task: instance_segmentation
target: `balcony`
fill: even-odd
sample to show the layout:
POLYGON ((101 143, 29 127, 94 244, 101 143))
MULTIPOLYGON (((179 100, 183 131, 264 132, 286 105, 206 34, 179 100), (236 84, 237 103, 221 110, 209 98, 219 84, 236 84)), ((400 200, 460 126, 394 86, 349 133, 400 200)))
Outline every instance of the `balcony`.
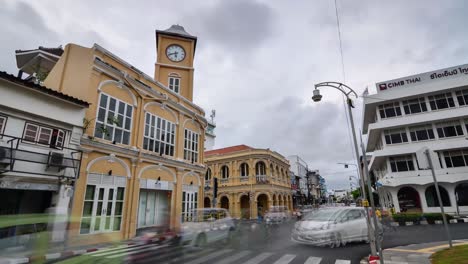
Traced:
POLYGON ((54 177, 74 179, 78 178, 81 163, 82 151, 65 147, 58 147, 42 145, 38 142, 28 141, 22 141, 22 138, 0 134, 0 174, 12 176, 50 176, 54 177))
POLYGON ((256 183, 259 184, 268 184, 270 181, 268 176, 266 175, 256 175, 256 183))

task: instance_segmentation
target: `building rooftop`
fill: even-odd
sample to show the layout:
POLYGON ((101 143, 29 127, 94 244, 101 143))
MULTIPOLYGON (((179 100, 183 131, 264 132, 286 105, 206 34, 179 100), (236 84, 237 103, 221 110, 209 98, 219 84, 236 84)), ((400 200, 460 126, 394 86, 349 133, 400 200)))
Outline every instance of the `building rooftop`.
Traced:
POLYGON ((171 27, 165 30, 156 30, 156 44, 158 47, 158 35, 161 34, 174 36, 178 37, 187 38, 194 40, 194 50, 196 47, 197 41, 197 37, 192 35, 185 31, 184 27, 179 25, 172 25, 171 27))
POLYGON ((242 144, 244 145, 238 145, 224 148, 211 150, 205 152, 205 156, 216 155, 221 155, 229 153, 236 152, 240 151, 253 149, 253 148, 249 146, 242 144))
POLYGON ((38 49, 26 50, 16 50, 15 52, 16 54, 21 53, 26 53, 40 50, 41 51, 42 51, 53 54, 53 55, 60 56, 62 55, 64 51, 62 47, 63 46, 60 46, 56 48, 48 48, 40 46, 39 45, 38 49))
POLYGON ((76 104, 85 107, 89 107, 89 103, 85 101, 79 99, 65 94, 55 90, 46 87, 29 81, 24 80, 18 77, 11 74, 9 74, 3 71, 0 71, 0 79, 2 79, 22 86, 39 92, 44 93, 57 98, 76 104))

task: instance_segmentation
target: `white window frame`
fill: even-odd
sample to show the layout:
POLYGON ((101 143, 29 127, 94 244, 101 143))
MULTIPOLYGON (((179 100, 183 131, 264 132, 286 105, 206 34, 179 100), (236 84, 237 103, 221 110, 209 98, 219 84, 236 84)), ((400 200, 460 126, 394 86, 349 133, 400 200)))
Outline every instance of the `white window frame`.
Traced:
POLYGON ((168 85, 169 89, 173 91, 178 94, 180 93, 180 86, 181 78, 177 76, 173 75, 171 77, 171 74, 168 78, 168 85))
POLYGON ((88 183, 85 190, 83 202, 83 208, 81 216, 81 222, 83 222, 83 219, 90 219, 89 233, 82 233, 82 228, 80 222, 80 235, 94 234, 101 233, 119 232, 122 230, 123 218, 124 217, 125 195, 126 188, 121 186, 102 184, 92 184, 88 183), (83 216, 85 206, 84 205, 85 202, 92 202, 92 207, 91 216, 83 216), (86 199, 86 190, 88 186, 94 186, 94 195, 93 199, 86 199), (121 215, 116 215, 116 207, 117 203, 122 203, 121 211, 121 215), (118 229, 114 230, 114 221, 116 218, 120 218, 120 225, 118 229), (123 190, 123 198, 120 200, 117 199, 118 193, 119 188, 123 190), (103 188, 103 198, 101 201, 99 198, 99 190, 103 188), (101 211, 99 214, 98 209, 98 203, 102 201, 101 211), (111 205, 111 211, 110 215, 107 215, 107 210, 109 205, 111 205), (112 188, 113 192, 113 196, 111 200, 109 198, 109 193, 112 188), (109 228, 106 228, 106 221, 109 217, 109 228), (99 228, 95 230, 96 225, 96 221, 99 221, 99 228))
POLYGON ((205 181, 210 181, 212 178, 212 173, 210 168, 208 168, 205 175, 205 181))
POLYGON ((430 109, 433 111, 448 109, 456 107, 454 98, 453 97, 452 93, 448 92, 448 93, 437 94, 428 96, 428 100, 430 109), (448 107, 446 108, 439 108, 437 104, 438 99, 439 100, 442 100, 445 99, 446 102, 448 107), (449 99, 452 99, 453 106, 450 106, 449 99), (433 101, 436 108, 434 110, 431 104, 433 101), (437 99, 436 97, 441 97, 437 99), (442 97, 443 97, 445 98, 441 98, 442 97))
POLYGON ((176 148, 175 149, 176 128, 177 130, 175 123, 148 112, 146 112, 145 117, 145 124, 143 144, 143 149, 158 153, 161 155, 174 156, 176 148), (163 138, 164 134, 166 138, 163 138))
MULTIPOLYGON (((266 166, 264 162, 260 161, 255 164, 255 170, 256 176, 261 176, 266 175, 266 166), (258 168, 257 166, 258 164, 258 168)), ((281 175, 278 175, 279 178, 281 178, 281 175)), ((279 170, 278 173, 279 174, 280 174, 279 170)))
POLYGON ((5 131, 7 121, 7 117, 3 116, 0 115, 0 137, 1 139, 4 133, 4 129, 5 131))
POLYGON ((426 112, 428 111, 425 99, 424 97, 418 97, 420 98, 416 98, 402 101, 403 109, 403 110, 405 114, 406 115, 421 113, 426 112), (411 110, 411 105, 418 105, 420 110, 419 112, 415 112, 413 113, 411 110), (408 113, 405 108, 406 106, 408 109, 408 113), (425 109, 424 111, 423 107, 424 105, 425 109))
POLYGON ((464 90, 456 91, 456 95, 459 106, 468 106, 468 89, 464 90))
POLYGON ((101 92, 98 101, 96 113, 95 126, 94 136, 102 139, 107 140, 121 144, 130 145, 131 143, 131 132, 133 119, 133 115, 134 107, 131 105, 108 94, 101 92), (115 118, 119 119, 119 115, 122 116, 121 120, 123 121, 122 124, 115 124, 114 122, 110 122, 108 118, 115 118), (109 136, 103 133, 99 136, 100 131, 100 127, 104 127, 109 130, 110 128, 109 136), (105 104, 105 108, 101 106, 101 101, 103 96, 107 96, 107 100, 105 104), (112 99, 116 101, 115 105, 115 109, 111 110, 110 107, 110 103, 112 99), (117 130, 121 131, 120 140, 116 139, 116 132, 117 130), (128 133, 128 142, 123 142, 125 133, 128 133), (123 113, 119 113, 120 105, 123 105, 124 108, 123 113), (104 116, 102 121, 100 115, 101 110, 104 110, 104 116), (128 111, 130 111, 130 116, 128 116, 128 111), (111 111, 113 116, 110 116, 111 111))
POLYGON ((38 124, 34 123, 26 122, 24 128, 22 139, 22 142, 30 144, 35 144, 45 146, 58 148, 60 149, 64 147, 65 135, 66 135, 64 130, 52 127, 45 126, 38 124), (33 137, 25 134, 29 131, 33 131, 28 127, 35 127, 35 132, 34 139, 31 138, 33 137), (55 131, 57 136, 55 141, 52 146, 52 138, 55 131), (28 139, 25 137, 31 137, 28 139), (43 137, 46 136, 46 138, 43 137))
POLYGON ((443 151, 443 158, 446 168, 450 168, 467 167, 468 165, 468 149, 458 149, 460 150, 443 151), (462 158, 464 161, 464 166, 453 166, 452 156, 460 156, 454 154, 461 154, 462 158), (448 166, 447 163, 447 158, 450 159, 450 164, 451 162, 452 166, 448 166))
POLYGON ((390 118, 394 118, 400 116, 402 116, 402 110, 399 102, 394 102, 390 103, 384 104, 378 106, 379 114, 380 118, 383 119, 390 118), (395 116, 393 116, 387 117, 387 115, 385 111, 387 109, 391 109, 389 108, 393 108, 395 112, 395 116), (381 112, 382 110, 385 115, 386 116, 382 116, 381 112))
POLYGON ((184 160, 187 160, 192 162, 193 163, 198 163, 199 157, 199 143, 200 135, 197 133, 189 129, 185 128, 184 135, 184 160))
POLYGON ((193 213, 198 207, 198 192, 194 191, 191 191, 183 190, 182 197, 182 220, 185 221, 192 221, 193 213))
POLYGON ((463 128, 461 122, 459 121, 454 121, 450 122, 436 123, 436 129, 437 135, 440 139, 445 138, 452 138, 457 137, 464 136, 463 128), (455 136, 446 136, 445 133, 444 128, 451 127, 449 126, 453 126, 455 130, 457 135, 455 136), (462 133, 460 135, 458 132, 457 126, 461 126, 460 127, 462 133), (439 134, 439 129, 442 129, 443 134, 442 138, 439 134))
POLYGON ((405 128, 400 129, 386 130, 384 132, 384 138, 386 145, 391 145, 408 143, 409 141, 407 133, 405 128), (393 134, 399 134, 402 142, 394 143, 392 141, 391 135, 395 135, 393 134), (388 135, 390 139, 390 143, 387 142, 387 137, 388 135), (403 140, 405 139, 403 136, 404 134, 406 138, 406 141, 403 140))
POLYGON ((390 167, 391 172, 395 173, 398 172, 415 171, 416 169, 416 167, 412 155, 404 155, 402 156, 397 156, 389 157, 390 167), (406 162, 407 164, 408 170, 403 170, 399 171, 398 169, 397 162, 406 162), (395 163, 395 172, 392 168, 392 163, 395 163), (411 161, 412 167, 414 169, 411 169, 409 165, 410 163, 411 161))
POLYGON ((221 165, 220 175, 222 179, 228 179, 229 177, 229 167, 227 165, 223 165, 222 167, 221 165), (225 168, 227 169, 224 169, 225 168))
POLYGON ((244 163, 241 163, 240 168, 240 177, 248 177, 249 175, 249 167, 247 163, 246 162, 242 162, 244 163))
POLYGON ((435 136, 436 132, 434 132, 434 130, 431 124, 427 125, 409 127, 410 138, 412 142, 417 142, 426 141, 435 140, 435 136), (422 130, 426 131, 426 132, 428 139, 419 139, 418 136, 417 131, 424 131, 422 130), (432 138, 430 138, 429 131, 432 131, 432 138), (413 133, 414 133, 416 139, 413 139, 412 134, 413 133))

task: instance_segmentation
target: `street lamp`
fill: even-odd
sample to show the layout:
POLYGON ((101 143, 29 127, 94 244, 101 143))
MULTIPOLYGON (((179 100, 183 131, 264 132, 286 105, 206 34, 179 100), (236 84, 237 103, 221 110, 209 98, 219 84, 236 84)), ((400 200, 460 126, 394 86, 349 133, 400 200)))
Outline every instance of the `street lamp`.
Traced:
MULTIPOLYGON (((351 128, 353 137, 354 148, 356 160, 356 164, 361 164, 360 160, 357 140, 352 113, 352 108, 354 108, 353 102, 350 97, 352 94, 355 98, 359 98, 356 92, 348 86, 342 83, 336 82, 321 82, 323 83, 314 84, 315 88, 313 91, 312 101, 317 102, 321 101, 322 97, 320 93, 319 87, 329 87, 334 88, 338 90, 343 93, 346 97, 347 104, 348 108, 349 119, 351 124, 351 128)), ((372 241, 371 246, 371 253, 374 257, 376 254, 376 242, 370 220, 369 213, 367 218, 367 224, 369 232, 369 240, 372 241)), ((372 206, 374 219, 374 226, 377 230, 377 220, 375 214, 375 210, 370 181, 368 179, 367 185, 370 195, 370 201, 372 206)), ((361 181, 362 193, 364 200, 366 196, 364 186, 364 177, 361 166, 356 166, 358 169, 361 181)), ((383 262, 380 246, 379 249, 379 255, 383 262)), ((368 163, 365 163, 366 168, 368 163)), ((363 154, 365 158, 365 153, 363 153, 363 154)), ((367 172, 367 168, 365 171, 367 172)))

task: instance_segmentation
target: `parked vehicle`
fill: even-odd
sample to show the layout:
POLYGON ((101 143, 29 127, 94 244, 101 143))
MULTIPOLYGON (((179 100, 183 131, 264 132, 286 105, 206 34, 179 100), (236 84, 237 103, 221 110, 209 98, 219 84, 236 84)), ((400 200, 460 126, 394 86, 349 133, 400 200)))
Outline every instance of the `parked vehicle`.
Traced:
POLYGON ((200 247, 202 247, 209 243, 220 241, 230 242, 229 241, 234 241, 237 228, 233 220, 226 209, 220 208, 203 208, 199 209, 196 209, 189 212, 182 216, 183 221, 181 226, 180 243, 200 247))
POLYGON ((297 222, 293 230, 291 239, 296 242, 301 243, 322 246, 338 247, 350 242, 359 241, 368 241, 368 233, 366 219, 366 213, 364 208, 337 207, 335 208, 321 209, 313 213, 310 213, 304 216, 302 221, 297 222))

